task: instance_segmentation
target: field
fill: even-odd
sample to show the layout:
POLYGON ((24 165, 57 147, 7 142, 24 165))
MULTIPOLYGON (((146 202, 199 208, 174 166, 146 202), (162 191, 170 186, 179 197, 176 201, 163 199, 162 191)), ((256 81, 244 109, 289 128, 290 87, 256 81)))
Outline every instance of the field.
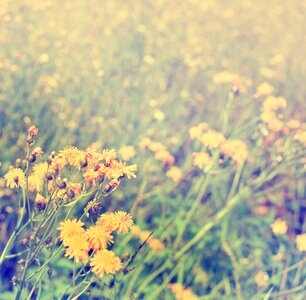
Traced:
POLYGON ((0 299, 101 299, 256 300, 281 299, 306 300, 306 200, 305 177, 306 116, 305 111, 306 85, 306 1, 151 0, 136 1, 128 0, 0 0, 0 299))

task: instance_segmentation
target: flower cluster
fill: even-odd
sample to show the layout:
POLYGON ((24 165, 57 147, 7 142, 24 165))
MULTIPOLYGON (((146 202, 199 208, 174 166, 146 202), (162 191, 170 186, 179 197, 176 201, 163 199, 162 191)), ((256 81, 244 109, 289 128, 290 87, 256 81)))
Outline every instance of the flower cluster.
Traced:
POLYGON ((59 229, 60 231, 60 239, 66 248, 66 256, 71 259, 75 259, 76 262, 82 261, 85 264, 89 260, 90 265, 94 273, 100 276, 107 274, 114 274, 122 268, 121 260, 111 251, 107 249, 108 246, 114 243, 113 236, 114 232, 127 234, 133 223, 132 217, 128 213, 121 211, 102 214, 96 223, 87 229, 84 228, 84 223, 77 219, 63 221, 60 225, 59 229), (91 249, 94 253, 92 258, 89 259, 89 252, 91 249))
POLYGON ((173 165, 175 161, 175 159, 169 152, 162 143, 152 141, 150 138, 145 138, 141 140, 140 144, 141 148, 146 148, 155 153, 155 157, 156 159, 164 164, 169 165, 173 165))
POLYGON ((155 238, 150 237, 149 240, 148 237, 150 236, 150 232, 148 231, 142 231, 139 226, 134 225, 131 230, 131 234, 134 236, 139 238, 143 242, 147 240, 147 243, 152 250, 156 253, 158 253, 164 250, 165 247, 163 243, 159 240, 155 238))
POLYGON ((177 300, 197 300, 198 298, 192 291, 190 288, 186 288, 182 285, 178 283, 173 283, 175 284, 169 284, 168 287, 172 292, 175 296, 177 300))
POLYGON ((194 159, 194 165, 199 168, 204 170, 206 172, 209 168, 212 162, 211 153, 212 151, 217 149, 226 157, 227 157, 237 164, 244 162, 247 158, 248 154, 248 148, 245 142, 241 140, 237 139, 226 139, 223 134, 215 130, 209 128, 206 123, 201 123, 198 125, 190 128, 189 132, 191 139, 196 139, 206 148, 206 152, 199 152, 193 153, 194 159))

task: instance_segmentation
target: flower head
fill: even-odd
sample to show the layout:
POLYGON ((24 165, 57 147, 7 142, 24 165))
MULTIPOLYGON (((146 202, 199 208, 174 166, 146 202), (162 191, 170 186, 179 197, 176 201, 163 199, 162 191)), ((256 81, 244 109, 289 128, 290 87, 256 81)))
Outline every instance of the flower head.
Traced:
POLYGON ((25 175, 22 169, 18 168, 11 168, 4 176, 7 182, 7 186, 11 188, 25 187, 26 181, 25 175))
POLYGON ((276 219, 274 223, 270 225, 271 228, 274 234, 279 235, 281 235, 286 234, 286 233, 288 229, 287 225, 285 221, 280 219, 276 219))
POLYGON ((113 238, 109 231, 107 231, 104 227, 95 225, 86 230, 86 235, 92 249, 96 250, 106 249, 108 244, 114 243, 113 242, 113 238))
POLYGON ((71 239, 77 236, 85 235, 85 230, 83 227, 84 223, 75 219, 72 220, 68 219, 68 220, 61 222, 60 225, 59 230, 61 231, 60 234, 60 238, 65 246, 68 246, 71 239))
POLYGON ((122 268, 122 264, 120 258, 116 256, 114 252, 104 249, 96 252, 92 259, 90 261, 90 266, 92 267, 92 271, 96 274, 102 277, 105 274, 114 274, 122 268))
POLYGON ((85 235, 81 235, 77 234, 77 235, 72 236, 66 246, 68 246, 66 250, 66 252, 65 256, 69 258, 69 259, 73 259, 74 258, 77 263, 81 260, 85 264, 88 259, 88 253, 90 249, 89 243, 85 235))
POLYGON ((297 247, 300 252, 305 251, 306 251, 306 233, 298 235, 297 234, 296 241, 297 247))

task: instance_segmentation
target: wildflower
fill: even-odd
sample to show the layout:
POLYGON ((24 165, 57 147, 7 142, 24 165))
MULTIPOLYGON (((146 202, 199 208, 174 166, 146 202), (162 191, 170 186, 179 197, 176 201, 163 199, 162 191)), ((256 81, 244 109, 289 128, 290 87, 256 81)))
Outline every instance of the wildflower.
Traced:
POLYGON ((171 165, 174 164, 175 160, 175 158, 166 150, 161 150, 163 151, 159 151, 155 154, 155 158, 165 164, 171 165))
POLYGON ((183 173, 181 169, 177 167, 171 167, 166 173, 166 175, 170 178, 175 182, 179 182, 183 175, 183 173))
POLYGON ((109 178, 112 178, 117 179, 127 175, 128 179, 132 178, 130 177, 136 178, 135 172, 137 171, 137 165, 135 164, 128 166, 127 167, 125 161, 124 163, 117 161, 113 161, 110 169, 108 175, 109 178))
POLYGON ((48 169, 48 164, 46 162, 42 162, 42 163, 35 164, 33 167, 33 174, 39 178, 43 180, 46 177, 48 169))
POLYGON ((43 153, 43 149, 42 151, 41 147, 37 147, 34 149, 33 150, 31 154, 36 156, 37 157, 41 157, 43 153))
POLYGON ((77 264, 80 260, 81 261, 85 264, 88 259, 88 253, 90 249, 89 243, 86 238, 86 237, 83 233, 83 235, 78 234, 71 237, 70 236, 68 243, 65 245, 68 246, 66 250, 65 256, 69 258, 69 259, 73 259, 74 258, 77 264))
POLYGON ((28 137, 32 138, 33 140, 33 137, 38 135, 38 128, 34 125, 32 126, 28 129, 28 137))
POLYGON ((122 268, 122 264, 119 257, 115 256, 115 253, 111 251, 104 249, 96 252, 92 259, 90 261, 90 265, 92 268, 92 272, 102 277, 105 274, 114 274, 122 268))
POLYGON ((203 134, 199 140, 201 141, 204 146, 208 148, 215 149, 219 147, 221 143, 225 141, 225 139, 222 133, 216 131, 211 129, 210 129, 205 133, 203 134))
POLYGON ((297 234, 296 241, 297 247, 300 252, 305 251, 306 251, 306 233, 298 235, 297 234))
POLYGON ((202 152, 200 153, 193 153, 194 161, 194 165, 199 168, 204 170, 208 168, 211 164, 211 159, 208 153, 202 152))
POLYGON ((223 72, 216 73, 213 77, 213 82, 216 83, 220 84, 227 83, 232 83, 236 81, 239 81, 240 78, 238 74, 233 73, 226 71, 221 71, 223 72))
POLYGON ((143 138, 140 142, 139 144, 141 148, 148 148, 152 141, 150 140, 152 139, 147 138, 143 138))
POLYGON ((286 233, 288 229, 287 225, 285 221, 280 219, 276 219, 274 223, 270 225, 271 228, 274 234, 279 235, 281 235, 286 234, 286 233))
POLYGON ((82 185, 79 183, 72 183, 70 187, 70 191, 72 191, 74 195, 75 196, 80 195, 82 192, 82 185))
POLYGON ((268 83, 264 82, 265 83, 260 84, 257 88, 255 96, 257 97, 262 96, 267 96, 272 94, 274 90, 274 87, 268 83))
POLYGON ((62 157, 58 156, 56 156, 52 159, 51 166, 56 172, 57 172, 63 168, 66 164, 66 160, 62 157))
POLYGON ((266 98, 262 106, 262 111, 264 112, 275 111, 278 109, 283 109, 287 107, 287 103, 285 99, 286 98, 280 97, 270 96, 266 98))
POLYGON ((60 233, 60 240, 62 240, 64 245, 67 246, 69 245, 69 241, 72 240, 70 239, 76 236, 80 236, 85 234, 85 230, 83 227, 84 223, 75 219, 71 220, 69 219, 60 223, 60 227, 58 228, 61 232, 60 233))
POLYGON ((102 160, 104 160, 106 165, 108 165, 114 160, 117 158, 116 152, 114 150, 110 150, 107 149, 103 150, 101 157, 102 160))
POLYGON ((109 231, 108 231, 104 228, 100 226, 95 225, 86 230, 86 236, 90 244, 91 248, 97 251, 97 250, 106 249, 108 244, 114 243, 113 242, 113 238, 109 231))
POLYGON ((111 213, 105 213, 104 215, 103 213, 97 221, 96 224, 99 226, 103 227, 106 231, 111 232, 115 231, 116 230, 118 225, 117 224, 115 219, 114 221, 114 215, 111 213))
POLYGON ((173 283, 175 284, 169 284, 168 287, 172 292, 175 296, 177 300, 197 300, 198 298, 192 291, 190 288, 186 288, 182 285, 178 283, 173 283))
POLYGON ((22 169, 18 168, 12 168, 4 175, 4 179, 5 178, 7 183, 6 184, 8 187, 13 188, 24 187, 26 183, 26 180, 25 175, 22 169))
POLYGON ((157 109, 158 110, 155 110, 153 114, 154 118, 158 121, 163 121, 165 117, 165 115, 162 111, 157 109))
POLYGON ((201 123, 197 125, 198 126, 192 127, 190 128, 189 131, 190 138, 193 140, 194 139, 199 139, 208 128, 209 128, 207 123, 201 123))
POLYGON ((286 124, 289 129, 296 129, 300 128, 301 124, 299 120, 291 119, 286 123, 288 124, 286 124))
POLYGON ((259 288, 267 286, 267 285, 269 281, 269 276, 266 272, 262 271, 260 271, 256 274, 255 278, 254 278, 256 283, 259 288))
POLYGON ((77 148, 72 146, 65 148, 59 152, 60 157, 62 157, 66 162, 68 164, 71 166, 78 168, 80 168, 81 164, 80 166, 81 161, 85 158, 85 153, 77 148))
POLYGON ((101 177, 100 178, 100 173, 97 171, 92 170, 88 170, 87 172, 83 174, 84 177, 87 184, 90 185, 94 185, 98 182, 101 177))
POLYGON ((43 188, 44 180, 43 180, 38 176, 33 174, 28 177, 28 188, 30 192, 34 192, 36 190, 37 192, 41 192, 43 188))
POLYGON ((48 202, 48 201, 45 197, 38 193, 37 192, 35 199, 35 203, 37 206, 39 210, 44 209, 46 206, 48 202))
POLYGON ((132 146, 124 146, 122 147, 121 147, 119 151, 120 155, 121 156, 123 160, 128 160, 134 157, 136 153, 135 148, 132 146))
POLYGON ((298 130, 294 136, 294 140, 298 141, 300 143, 305 146, 306 146, 306 131, 299 130, 299 132, 298 130))
POLYGON ((116 225, 118 234, 119 233, 123 232, 121 233, 127 234, 129 229, 133 224, 133 222, 132 218, 130 214, 123 211, 118 211, 113 213, 114 221, 114 222, 117 226, 116 225))
POLYGON ((227 140, 222 143, 220 147, 221 152, 225 155, 229 157, 234 161, 239 164, 245 161, 248 155, 247 145, 243 141, 236 139, 238 140, 227 140))
POLYGON ((49 61, 49 55, 46 53, 42 53, 39 57, 39 62, 41 63, 45 63, 49 61))

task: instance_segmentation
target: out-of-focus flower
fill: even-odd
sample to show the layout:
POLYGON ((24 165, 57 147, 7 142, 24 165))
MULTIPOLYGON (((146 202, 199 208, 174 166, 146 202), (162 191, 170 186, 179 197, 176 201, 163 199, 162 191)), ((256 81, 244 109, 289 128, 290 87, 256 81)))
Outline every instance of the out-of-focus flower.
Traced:
POLYGON ((237 164, 241 163, 245 161, 248 155, 248 151, 246 143, 242 141, 237 139, 238 140, 227 140, 222 143, 220 147, 221 152, 226 156, 227 156, 234 160, 237 164))
POLYGON ((25 187, 26 182, 26 178, 24 173, 22 169, 18 168, 11 168, 4 176, 4 177, 6 181, 6 185, 11 188, 14 188, 25 187))
POLYGON ((44 209, 48 202, 48 201, 45 197, 38 193, 37 192, 35 199, 35 203, 39 209, 44 209))
POLYGON ((34 150, 33 148, 32 155, 35 155, 37 157, 41 157, 44 152, 43 151, 41 148, 42 147, 36 147, 34 150))
POLYGON ((223 72, 216 73, 213 78, 213 82, 216 83, 220 84, 227 83, 232 83, 240 80, 240 76, 237 74, 226 71, 221 71, 223 72))
POLYGON ((254 279, 256 283, 259 288, 267 286, 267 285, 269 281, 269 276, 266 272, 262 271, 259 271, 256 275, 254 279))
POLYGON ((59 152, 59 156, 63 158, 66 162, 67 164, 76 168, 80 168, 81 166, 81 161, 85 159, 85 153, 77 148, 72 146, 65 147, 65 148, 59 152))
POLYGON ((165 114, 160 110, 155 110, 153 113, 154 118, 158 121, 163 121, 165 117, 165 114))
POLYGON ((175 182, 179 182, 183 175, 183 173, 181 169, 177 167, 174 166, 170 168, 166 173, 166 175, 170 178, 175 182))
POLYGON ((37 127, 33 125, 34 126, 31 126, 28 130, 28 135, 31 139, 32 138, 37 135, 38 135, 38 129, 37 127))
POLYGON ((300 252, 306 251, 306 233, 298 235, 296 237, 296 243, 297 247, 300 252))
POLYGON ((199 152, 201 153, 193 153, 194 161, 194 165, 199 168, 205 170, 211 165, 211 158, 208 153, 204 152, 199 152))
POLYGON ((260 84, 257 88, 255 96, 257 97, 262 96, 267 96, 272 94, 274 90, 274 87, 268 83, 267 82, 263 82, 265 83, 260 84))
POLYGON ((280 219, 276 219, 274 223, 270 225, 271 228, 274 234, 279 235, 281 235, 286 234, 286 233, 288 229, 287 225, 285 221, 280 219))
POLYGON ((294 136, 294 140, 298 141, 299 142, 303 145, 306 146, 306 131, 300 130, 299 131, 298 130, 294 136))
POLYGON ((209 128, 207 123, 201 123, 196 126, 190 128, 189 130, 189 134, 191 139, 199 139, 208 128, 209 128))
POLYGON ((199 140, 201 141, 204 146, 211 149, 215 149, 219 147, 225 140, 225 138, 222 133, 219 132, 212 129, 210 129, 202 135, 199 140))
POLYGON ((123 160, 128 160, 134 157, 136 153, 135 148, 132 146, 124 146, 122 147, 121 147, 119 151, 120 155, 121 156, 123 160))
POLYGON ((197 300, 198 298, 192 291, 190 288, 186 288, 182 285, 178 283, 173 283, 175 284, 169 284, 168 287, 172 292, 175 296, 177 300, 197 300))
POLYGON ((46 53, 42 53, 39 57, 39 62, 41 63, 45 63, 49 61, 49 55, 46 53))

